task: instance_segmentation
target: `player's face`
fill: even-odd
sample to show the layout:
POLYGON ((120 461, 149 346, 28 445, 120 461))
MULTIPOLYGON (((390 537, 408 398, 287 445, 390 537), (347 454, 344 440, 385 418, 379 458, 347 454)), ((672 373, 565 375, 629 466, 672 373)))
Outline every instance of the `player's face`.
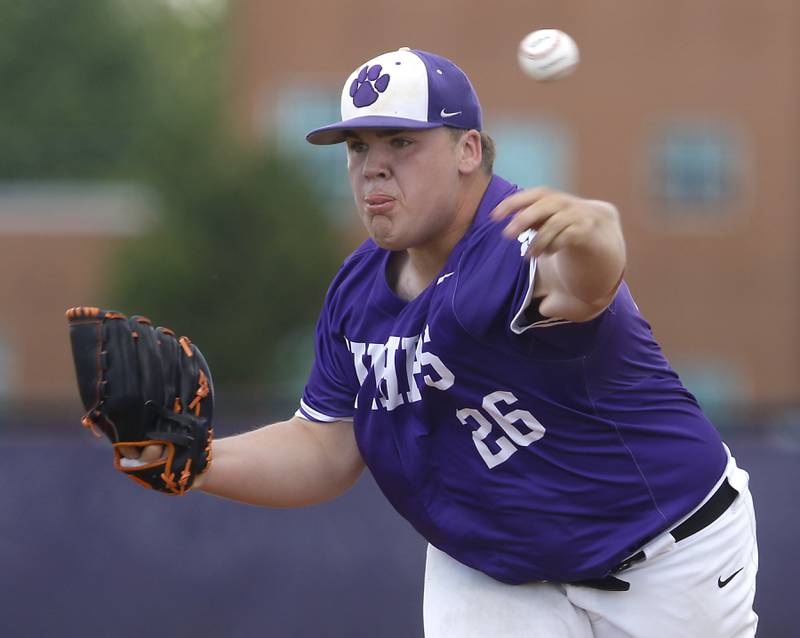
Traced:
POLYGON ((444 127, 426 130, 405 130, 363 129, 348 133, 347 148, 349 178, 360 217, 371 237, 382 248, 393 250, 424 247, 434 243, 456 225, 462 197, 459 167, 459 146, 444 127))

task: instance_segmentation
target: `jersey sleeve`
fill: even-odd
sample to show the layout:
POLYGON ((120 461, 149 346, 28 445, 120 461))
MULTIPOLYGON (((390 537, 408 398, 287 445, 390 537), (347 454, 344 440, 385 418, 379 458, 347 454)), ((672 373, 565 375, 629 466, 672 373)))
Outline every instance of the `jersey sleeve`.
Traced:
POLYGON ((295 415, 308 420, 318 422, 351 421, 353 417, 355 400, 359 386, 353 363, 353 358, 348 349, 344 335, 337 331, 331 315, 333 311, 331 301, 333 295, 330 291, 317 323, 315 337, 315 358, 297 411, 295 415))
POLYGON ((454 296, 454 308, 459 319, 467 330, 477 336, 487 332, 500 330, 519 335, 533 328, 543 328, 566 323, 564 319, 543 317, 538 313, 538 302, 533 296, 537 260, 527 260, 524 256, 535 234, 533 230, 526 230, 514 242, 502 237, 496 229, 490 227, 487 232, 466 251, 459 265, 458 286, 454 296))
POLYGON ((605 312, 589 322, 577 323, 559 318, 544 317, 538 311, 538 301, 533 296, 537 261, 525 259, 525 254, 536 232, 530 230, 523 233, 514 242, 502 237, 497 230, 491 228, 466 251, 459 265, 458 285, 453 298, 453 309, 462 327, 476 339, 532 356, 563 358, 578 356, 591 352, 596 344, 598 326, 602 323, 605 312))
POLYGON ((535 328, 543 328, 570 323, 567 319, 544 317, 538 312, 538 303, 533 296, 536 268, 537 263, 535 259, 525 260, 524 255, 535 235, 534 230, 527 230, 516 239, 520 245, 520 261, 523 262, 517 274, 517 284, 511 308, 512 314, 509 327, 514 334, 521 334, 526 331, 535 328))

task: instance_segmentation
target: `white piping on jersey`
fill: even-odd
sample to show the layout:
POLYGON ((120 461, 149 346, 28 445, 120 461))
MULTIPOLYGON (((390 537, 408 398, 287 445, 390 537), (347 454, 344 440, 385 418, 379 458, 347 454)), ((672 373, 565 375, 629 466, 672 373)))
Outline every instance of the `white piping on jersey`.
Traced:
MULTIPOLYGON (((542 328, 571 323, 569 320, 558 318, 548 318, 532 323, 526 325, 524 322, 524 312, 530 305, 533 299, 533 295, 536 267, 536 259, 532 258, 529 263, 529 278, 528 287, 524 298, 518 310, 514 316, 510 324, 510 329, 516 334, 520 334, 532 328, 542 328)), ((523 258, 535 236, 535 232, 529 229, 522 233, 517 238, 521 245, 520 250, 523 258)))
POLYGON ((353 417, 335 417, 324 414, 312 408, 301 398, 300 402, 301 410, 296 411, 295 415, 307 420, 314 420, 324 422, 347 421, 352 421, 353 417), (313 417, 310 419, 307 416, 313 417), (304 412, 308 415, 302 413, 304 412))

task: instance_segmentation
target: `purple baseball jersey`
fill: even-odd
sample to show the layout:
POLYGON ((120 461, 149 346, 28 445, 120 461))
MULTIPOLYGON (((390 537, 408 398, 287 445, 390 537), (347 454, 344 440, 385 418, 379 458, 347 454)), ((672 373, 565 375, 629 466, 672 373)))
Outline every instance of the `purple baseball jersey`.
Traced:
POLYGON ((316 330, 316 358, 297 414, 316 422, 352 419, 359 448, 378 485, 393 505, 430 543, 467 565, 509 584, 543 580, 568 582, 601 577, 644 543, 669 528, 701 502, 723 473, 727 456, 718 434, 669 365, 623 282, 608 309, 590 322, 574 323, 540 317, 531 298, 536 264, 521 257, 534 233, 526 232, 515 242, 501 236, 502 225, 489 221, 488 213, 517 188, 495 175, 483 197, 471 227, 455 247, 439 277, 412 301, 401 300, 388 286, 385 274, 390 253, 368 240, 347 259, 331 285, 316 330))

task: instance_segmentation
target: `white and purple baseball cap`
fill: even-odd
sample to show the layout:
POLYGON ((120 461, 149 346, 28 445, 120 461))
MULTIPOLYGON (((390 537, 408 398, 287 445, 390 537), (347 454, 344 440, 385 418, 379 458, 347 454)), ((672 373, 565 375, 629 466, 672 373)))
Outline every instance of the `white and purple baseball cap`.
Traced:
POLYGON ((425 129, 447 126, 464 129, 482 130, 481 108, 475 91, 465 73, 450 60, 434 54, 405 47, 398 50, 380 55, 357 67, 345 82, 341 98, 342 121, 313 130, 305 136, 308 142, 319 145, 335 144, 345 141, 344 131, 368 128, 425 129))

